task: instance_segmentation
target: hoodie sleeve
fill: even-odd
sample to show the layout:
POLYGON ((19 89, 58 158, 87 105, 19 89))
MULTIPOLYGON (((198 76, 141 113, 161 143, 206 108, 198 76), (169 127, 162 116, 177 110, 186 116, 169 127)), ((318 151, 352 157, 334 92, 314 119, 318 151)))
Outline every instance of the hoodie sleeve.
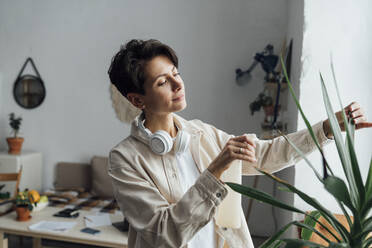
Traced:
MULTIPOLYGON (((256 145, 256 149, 255 154, 258 161, 254 163, 246 161, 242 161, 242 175, 261 175, 254 167, 256 167, 264 169, 270 173, 276 172, 293 165, 302 159, 302 158, 290 144, 286 141, 284 137, 279 137, 269 140, 261 140, 257 138, 256 134, 245 134, 249 137, 253 139, 256 145)), ((305 155, 309 154, 315 150, 316 146, 310 134, 307 129, 305 129, 286 135, 305 155)), ((198 121, 202 125, 204 129, 215 141, 220 148, 222 150, 228 140, 234 136, 216 128, 214 126, 198 121)), ((323 121, 321 121, 312 126, 312 128, 317 139, 321 146, 323 146, 331 142, 333 140, 327 138, 324 133, 323 126, 323 121)))

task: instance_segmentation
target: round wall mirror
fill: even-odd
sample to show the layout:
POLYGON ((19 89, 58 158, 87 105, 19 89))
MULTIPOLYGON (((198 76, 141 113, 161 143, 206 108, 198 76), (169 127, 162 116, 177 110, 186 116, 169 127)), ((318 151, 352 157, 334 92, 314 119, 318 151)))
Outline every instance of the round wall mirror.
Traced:
POLYGON ((46 92, 43 82, 40 77, 35 76, 31 75, 22 75, 24 76, 18 77, 14 85, 13 94, 16 102, 22 107, 28 109, 36 108, 42 103, 45 98, 46 92))

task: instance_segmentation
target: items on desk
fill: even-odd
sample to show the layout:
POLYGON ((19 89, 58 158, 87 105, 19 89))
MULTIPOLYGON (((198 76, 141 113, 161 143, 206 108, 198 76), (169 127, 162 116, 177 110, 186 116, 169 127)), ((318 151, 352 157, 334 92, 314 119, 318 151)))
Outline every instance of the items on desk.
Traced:
POLYGON ((129 223, 124 217, 124 220, 119 222, 115 222, 111 224, 120 231, 123 232, 128 232, 129 228, 129 223))
POLYGON ((86 227, 90 227, 90 228, 102 226, 108 226, 112 224, 109 214, 103 213, 99 213, 101 214, 94 215, 90 215, 84 216, 85 223, 86 227))
POLYGON ((86 233, 93 234, 93 235, 98 233, 101 231, 96 229, 95 229, 87 227, 82 229, 79 231, 86 233))
POLYGON ((68 206, 75 205, 75 207, 84 210, 90 210, 94 208, 99 208, 100 212, 104 212, 113 214, 119 207, 115 200, 113 199, 92 195, 91 193, 87 192, 83 188, 79 189, 67 189, 58 188, 54 189, 50 189, 43 193, 48 196, 50 200, 49 206, 61 207, 64 208, 68 206))
POLYGON ((110 203, 104 206, 100 211, 100 212, 109 213, 114 213, 115 211, 115 210, 119 209, 119 207, 115 199, 113 199, 110 203))
POLYGON ((44 231, 59 232, 63 232, 68 230, 72 228, 76 225, 76 222, 66 222, 48 221, 41 221, 39 222, 29 226, 28 228, 31 230, 36 231, 44 231))
POLYGON ((65 209, 64 209, 60 211, 53 215, 53 216, 58 217, 73 218, 77 218, 79 215, 78 209, 74 208, 67 208, 65 209))

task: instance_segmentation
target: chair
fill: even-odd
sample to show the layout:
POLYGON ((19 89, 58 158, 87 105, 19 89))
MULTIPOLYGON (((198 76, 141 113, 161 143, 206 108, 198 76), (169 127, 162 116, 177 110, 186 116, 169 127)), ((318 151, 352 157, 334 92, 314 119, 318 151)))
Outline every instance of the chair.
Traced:
POLYGON ((18 192, 19 185, 22 173, 22 167, 21 167, 18 173, 0 173, 0 182, 3 181, 15 181, 16 183, 16 184, 13 197, 4 200, 0 200, 0 206, 5 204, 12 203, 13 203, 11 207, 7 210, 3 212, 0 212, 0 216, 4 215, 10 212, 14 209, 15 204, 15 200, 17 196, 18 192))

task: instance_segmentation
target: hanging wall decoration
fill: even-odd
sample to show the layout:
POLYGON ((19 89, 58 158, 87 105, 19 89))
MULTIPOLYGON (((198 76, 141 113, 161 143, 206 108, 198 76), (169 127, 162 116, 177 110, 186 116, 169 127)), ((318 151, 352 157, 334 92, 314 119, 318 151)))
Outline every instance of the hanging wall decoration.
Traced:
POLYGON ((43 80, 42 80, 40 75, 32 59, 33 58, 27 58, 15 81, 13 90, 13 94, 16 102, 22 107, 28 109, 32 109, 38 107, 44 100, 46 95, 46 91, 43 80), (29 61, 33 68, 36 75, 32 75, 28 74, 22 75, 23 72, 29 61))

